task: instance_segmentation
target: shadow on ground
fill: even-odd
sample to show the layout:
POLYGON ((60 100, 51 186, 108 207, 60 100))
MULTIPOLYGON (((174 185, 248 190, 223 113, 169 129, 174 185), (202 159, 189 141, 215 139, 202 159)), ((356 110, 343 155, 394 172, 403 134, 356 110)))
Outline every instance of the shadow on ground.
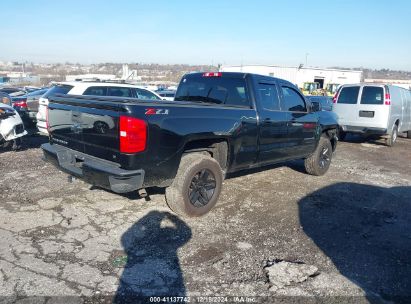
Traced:
POLYGON ((180 219, 176 216, 167 212, 151 211, 126 231, 121 238, 122 245, 127 257, 125 266, 114 301, 116 303, 135 303, 141 301, 141 297, 154 296, 158 297, 167 296, 183 296, 186 294, 184 281, 177 254, 177 250, 190 240, 191 236, 191 229, 180 219))
POLYGON ((401 187, 385 188, 374 186, 351 183, 339 183, 319 190, 303 198, 299 203, 299 212, 301 225, 306 233, 315 243, 332 261, 338 269, 340 273, 363 289, 371 303, 380 303, 379 297, 391 301, 411 304, 411 187, 401 187))

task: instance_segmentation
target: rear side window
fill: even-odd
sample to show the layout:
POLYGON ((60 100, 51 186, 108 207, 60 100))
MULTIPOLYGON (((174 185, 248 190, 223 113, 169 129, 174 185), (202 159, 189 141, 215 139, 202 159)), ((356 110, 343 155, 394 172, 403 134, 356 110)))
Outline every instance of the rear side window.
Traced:
POLYGON ((124 97, 133 97, 132 92, 133 91, 129 88, 123 87, 108 87, 107 89, 108 91, 107 96, 124 97))
POLYGON ((159 97, 154 94, 146 90, 142 89, 135 89, 137 94, 137 96, 139 99, 146 100, 161 100, 159 97))
POLYGON ((283 110, 287 111, 296 112, 306 112, 306 107, 305 102, 302 96, 295 91, 297 90, 291 89, 293 88, 283 86, 282 89, 284 104, 283 110))
POLYGON ((363 104, 381 105, 383 104, 384 96, 383 97, 384 92, 382 87, 378 87, 367 86, 363 87, 361 99, 360 103, 363 104))
POLYGON ((85 95, 89 95, 102 96, 106 96, 107 94, 107 87, 90 87, 82 94, 85 95))
POLYGON ((55 85, 48 90, 44 96, 45 97, 47 97, 51 95, 58 94, 68 94, 68 92, 74 87, 70 85, 55 85))
POLYGON ((185 101, 202 102, 229 105, 239 107, 250 107, 247 90, 244 78, 220 77, 212 77, 193 76, 189 77, 185 77, 180 84, 174 100, 177 101, 185 101))
POLYGON ((280 105, 276 85, 272 84, 268 84, 260 83, 257 85, 258 95, 259 93, 259 98, 262 108, 266 109, 267 110, 280 110, 280 105))
POLYGON ((358 86, 353 86, 351 87, 343 87, 338 97, 337 103, 344 104, 357 104, 357 101, 360 87, 358 86))

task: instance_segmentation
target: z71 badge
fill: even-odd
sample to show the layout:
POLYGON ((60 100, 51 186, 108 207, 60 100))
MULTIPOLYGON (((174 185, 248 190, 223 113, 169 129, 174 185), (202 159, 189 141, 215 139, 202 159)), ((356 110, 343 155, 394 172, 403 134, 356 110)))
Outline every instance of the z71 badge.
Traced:
POLYGON ((161 109, 150 108, 146 109, 145 115, 167 115, 169 114, 169 110, 167 109, 161 109))

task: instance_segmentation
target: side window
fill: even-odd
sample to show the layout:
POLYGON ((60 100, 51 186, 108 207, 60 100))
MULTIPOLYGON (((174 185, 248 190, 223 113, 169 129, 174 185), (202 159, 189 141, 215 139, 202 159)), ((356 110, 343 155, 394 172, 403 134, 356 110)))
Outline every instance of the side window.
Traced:
POLYGON ((300 94, 299 94, 293 89, 289 87, 283 86, 282 85, 283 101, 284 105, 282 107, 284 111, 301 112, 306 112, 306 106, 305 101, 300 94))
POLYGON ((257 85, 257 89, 259 97, 259 98, 262 108, 266 109, 267 110, 280 110, 280 105, 276 85, 272 84, 268 84, 260 83, 257 85))
POLYGON ((89 95, 102 96, 106 96, 107 94, 107 88, 105 87, 90 87, 86 89, 86 91, 81 95, 89 95))
POLYGON ((156 95, 146 90, 142 89, 135 89, 138 97, 139 99, 148 100, 160 100, 156 95))
POLYGON ((130 88, 122 87, 108 87, 108 96, 123 97, 133 97, 132 92, 130 88))

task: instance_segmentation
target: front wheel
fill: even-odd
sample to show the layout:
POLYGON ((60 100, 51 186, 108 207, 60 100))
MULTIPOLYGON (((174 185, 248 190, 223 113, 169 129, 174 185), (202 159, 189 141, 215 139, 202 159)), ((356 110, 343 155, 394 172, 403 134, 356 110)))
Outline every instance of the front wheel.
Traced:
POLYGON ((332 146, 329 138, 324 135, 320 138, 319 144, 313 154, 309 157, 305 159, 304 165, 305 165, 306 172, 312 175, 319 176, 324 175, 328 170, 331 163, 332 155, 333 155, 332 146))
POLYGON ((171 186, 166 189, 166 200, 169 207, 176 213, 183 216, 191 217, 202 216, 211 210, 216 204, 221 191, 223 178, 222 170, 218 162, 210 156, 198 153, 191 153, 183 156, 176 176, 171 186))

